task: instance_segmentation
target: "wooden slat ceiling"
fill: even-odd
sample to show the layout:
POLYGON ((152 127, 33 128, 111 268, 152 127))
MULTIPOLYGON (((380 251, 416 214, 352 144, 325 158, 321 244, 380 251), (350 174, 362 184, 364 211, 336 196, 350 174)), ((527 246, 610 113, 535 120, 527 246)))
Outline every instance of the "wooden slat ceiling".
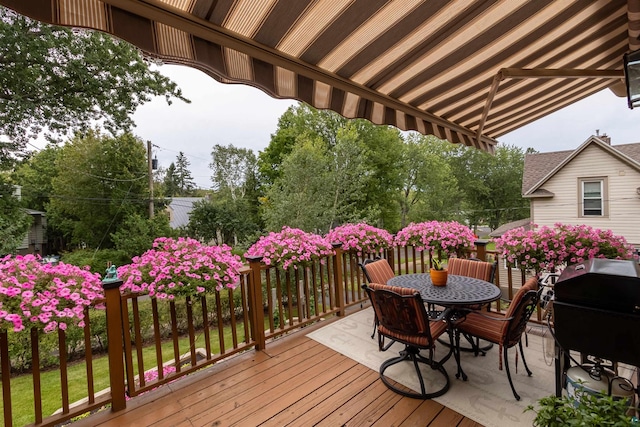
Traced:
POLYGON ((390 124, 404 130, 414 130, 492 152, 498 137, 605 88, 620 89, 623 53, 640 48, 640 0, 305 0, 0 0, 1 4, 33 18, 50 23, 98 29, 115 35, 140 47, 146 53, 164 61, 196 67, 223 83, 245 83, 259 88, 274 97, 301 100, 317 108, 333 110, 348 118, 363 117, 377 124, 390 124))

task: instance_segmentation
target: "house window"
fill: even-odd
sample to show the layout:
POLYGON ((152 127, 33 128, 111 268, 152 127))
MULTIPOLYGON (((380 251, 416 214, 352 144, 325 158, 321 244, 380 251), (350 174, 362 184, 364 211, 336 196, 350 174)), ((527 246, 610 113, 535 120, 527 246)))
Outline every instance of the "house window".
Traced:
POLYGON ((603 216, 607 215, 605 203, 606 181, 605 178, 585 178, 580 180, 580 187, 581 201, 580 216, 584 217, 603 216))

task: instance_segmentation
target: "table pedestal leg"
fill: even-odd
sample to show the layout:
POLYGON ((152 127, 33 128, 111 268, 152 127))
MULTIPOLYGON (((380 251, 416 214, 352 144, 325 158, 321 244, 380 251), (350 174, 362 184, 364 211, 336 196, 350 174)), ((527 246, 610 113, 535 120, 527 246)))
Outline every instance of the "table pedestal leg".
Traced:
POLYGON ((456 359, 457 369, 456 377, 458 380, 461 376, 463 381, 467 381, 467 375, 463 370, 461 366, 460 355, 460 333, 456 328, 455 333, 455 344, 453 349, 454 355, 455 361, 456 359))

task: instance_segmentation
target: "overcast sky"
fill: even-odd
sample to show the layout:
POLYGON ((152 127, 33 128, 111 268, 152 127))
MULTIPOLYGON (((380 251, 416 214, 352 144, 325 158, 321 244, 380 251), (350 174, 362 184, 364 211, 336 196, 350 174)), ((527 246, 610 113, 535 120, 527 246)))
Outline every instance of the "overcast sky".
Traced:
MULTIPOLYGON (((209 165, 211 149, 214 144, 229 145, 252 149, 256 154, 268 145, 271 135, 276 131, 278 119, 295 101, 274 99, 257 89, 244 85, 221 84, 198 70, 183 66, 163 65, 159 70, 178 84, 192 104, 175 101, 170 107, 162 98, 156 99, 140 107, 134 117, 137 126, 133 132, 144 140, 150 140, 154 146, 153 153, 157 156, 160 166, 167 168, 181 150, 190 162, 190 169, 197 185, 202 188, 211 188, 209 165)), ((526 148, 531 147, 540 152, 556 151, 576 148, 590 136, 596 134, 596 130, 611 137, 613 145, 640 142, 640 109, 631 110, 627 107, 626 98, 619 98, 607 89, 506 135, 500 138, 499 142, 526 148)))

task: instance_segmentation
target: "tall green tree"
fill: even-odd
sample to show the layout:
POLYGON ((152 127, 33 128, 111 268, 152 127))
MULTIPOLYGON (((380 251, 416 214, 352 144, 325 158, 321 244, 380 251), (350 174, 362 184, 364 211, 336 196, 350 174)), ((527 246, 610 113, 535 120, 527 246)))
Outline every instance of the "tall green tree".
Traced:
POLYGON ((252 150, 235 147, 231 144, 227 146, 215 144, 211 152, 212 160, 209 166, 212 170, 212 181, 214 192, 207 200, 197 203, 190 215, 190 220, 187 231, 192 236, 205 241, 235 245, 244 243, 259 231, 261 223, 258 213, 257 159, 252 150))
POLYGON ((468 147, 459 147, 452 149, 449 153, 449 160, 452 170, 464 195, 465 204, 464 208, 466 217, 470 224, 475 225, 485 223, 494 229, 507 222, 525 218, 529 215, 529 202, 521 196, 523 170, 524 166, 524 152, 521 148, 509 145, 498 145, 494 155, 468 147))
POLYGON ((395 232, 400 228, 399 192, 402 185, 402 177, 400 173, 404 141, 397 128, 389 126, 377 126, 366 120, 355 120, 351 122, 357 127, 359 136, 365 146, 364 159, 368 169, 366 186, 363 191, 366 195, 365 204, 368 208, 379 211, 379 216, 375 219, 371 218, 370 222, 374 225, 395 232))
POLYGON ((180 151, 176 159, 175 166, 174 177, 175 175, 175 181, 178 187, 179 195, 184 196, 188 196, 192 194, 196 187, 193 177, 189 169, 190 163, 182 151, 180 151))
POLYGON ((130 130, 133 125, 132 114, 138 106, 150 100, 152 96, 164 96, 169 104, 174 97, 188 102, 174 82, 152 70, 136 48, 127 43, 100 32, 78 30, 48 25, 30 19, 0 6, 0 107, 0 134, 9 138, 0 145, 0 153, 6 161, 6 155, 22 149, 27 140, 34 138, 47 128, 49 135, 64 134, 68 131, 86 130, 96 121, 100 121, 103 127, 112 133, 130 130))
POLYGON ((164 175, 163 184, 164 192, 167 197, 172 197, 180 195, 180 191, 179 184, 177 179, 175 163, 173 161, 167 169, 164 175))
POLYGON ((0 172, 0 256, 15 253, 16 249, 22 242, 25 237, 31 223, 32 219, 22 207, 19 199, 14 196, 15 191, 15 187, 8 179, 7 175, 0 172))
POLYGON ((149 190, 148 185, 148 175, 145 142, 129 134, 113 137, 101 134, 97 131, 91 131, 84 135, 77 135, 63 146, 56 162, 57 174, 53 180, 53 192, 48 213, 49 224, 58 228, 70 244, 84 244, 92 248, 110 248, 114 246, 111 235, 121 228, 126 218, 132 214, 146 215, 148 211, 149 190))
POLYGON ((212 161, 209 166, 213 172, 212 177, 213 189, 220 192, 227 192, 233 200, 244 198, 247 190, 247 185, 252 178, 255 177, 257 170, 257 159, 252 150, 236 147, 231 144, 227 146, 216 144, 211 151, 212 161))
POLYGON ((258 163, 260 175, 267 186, 273 184, 277 178, 281 176, 281 167, 284 159, 293 149, 299 141, 319 138, 323 140, 330 146, 335 145, 338 129, 344 126, 347 120, 338 114, 328 110, 318 110, 304 103, 299 103, 288 108, 279 119, 276 133, 272 135, 269 145, 260 153, 258 163))
POLYGON ((317 137, 297 144, 291 153, 286 156, 281 166, 281 175, 266 193, 264 214, 267 230, 277 230, 286 225, 308 231, 326 231, 327 225, 330 221, 330 203, 333 193, 327 184, 329 178, 327 164, 327 148, 325 143, 321 138, 317 137))
POLYGON ((403 180, 400 203, 403 228, 410 222, 419 222, 427 220, 446 220, 457 219, 456 211, 460 206, 462 195, 458 189, 456 177, 452 174, 451 168, 443 154, 445 145, 452 145, 448 142, 440 140, 434 136, 425 136, 413 133, 406 137, 402 152, 402 165, 398 172, 403 180))
POLYGON ((190 219, 186 232, 191 236, 203 241, 218 244, 227 244, 235 246, 239 243, 244 243, 258 232, 258 226, 251 217, 245 214, 249 204, 247 200, 243 199, 234 200, 229 197, 218 197, 214 196, 210 199, 195 203, 190 215, 190 219))
POLYGON ((160 212, 152 218, 135 213, 126 217, 115 232, 110 235, 116 249, 120 251, 129 258, 140 255, 146 251, 152 248, 153 241, 158 237, 163 236, 171 236, 173 232, 170 226, 169 217, 165 212, 160 212))
POLYGON ((259 156, 259 169, 266 194, 271 196, 263 206, 264 217, 269 218, 267 222, 273 226, 296 210, 287 212, 275 202, 289 203, 284 197, 287 191, 297 192, 295 181, 311 185, 310 178, 303 176, 305 171, 290 161, 286 173, 302 174, 296 178, 284 177, 285 165, 290 155, 306 144, 305 150, 297 154, 297 161, 303 163, 306 156, 319 156, 322 151, 323 165, 312 165, 314 172, 325 176, 325 190, 332 192, 327 200, 314 200, 314 205, 322 205, 325 210, 322 221, 318 216, 311 222, 315 228, 322 229, 345 222, 364 220, 385 228, 398 229, 400 225, 398 194, 401 184, 398 173, 401 157, 402 139, 398 129, 386 126, 376 126, 366 120, 348 120, 331 111, 318 111, 304 104, 289 108, 280 118, 277 132, 272 137, 270 144, 259 156))
POLYGON ((13 181, 17 184, 21 186, 22 199, 22 203, 24 207, 36 210, 46 211, 49 201, 50 195, 53 194, 53 179, 57 174, 56 161, 62 149, 54 144, 48 144, 46 148, 32 154, 21 162, 16 168, 12 176, 13 181))

